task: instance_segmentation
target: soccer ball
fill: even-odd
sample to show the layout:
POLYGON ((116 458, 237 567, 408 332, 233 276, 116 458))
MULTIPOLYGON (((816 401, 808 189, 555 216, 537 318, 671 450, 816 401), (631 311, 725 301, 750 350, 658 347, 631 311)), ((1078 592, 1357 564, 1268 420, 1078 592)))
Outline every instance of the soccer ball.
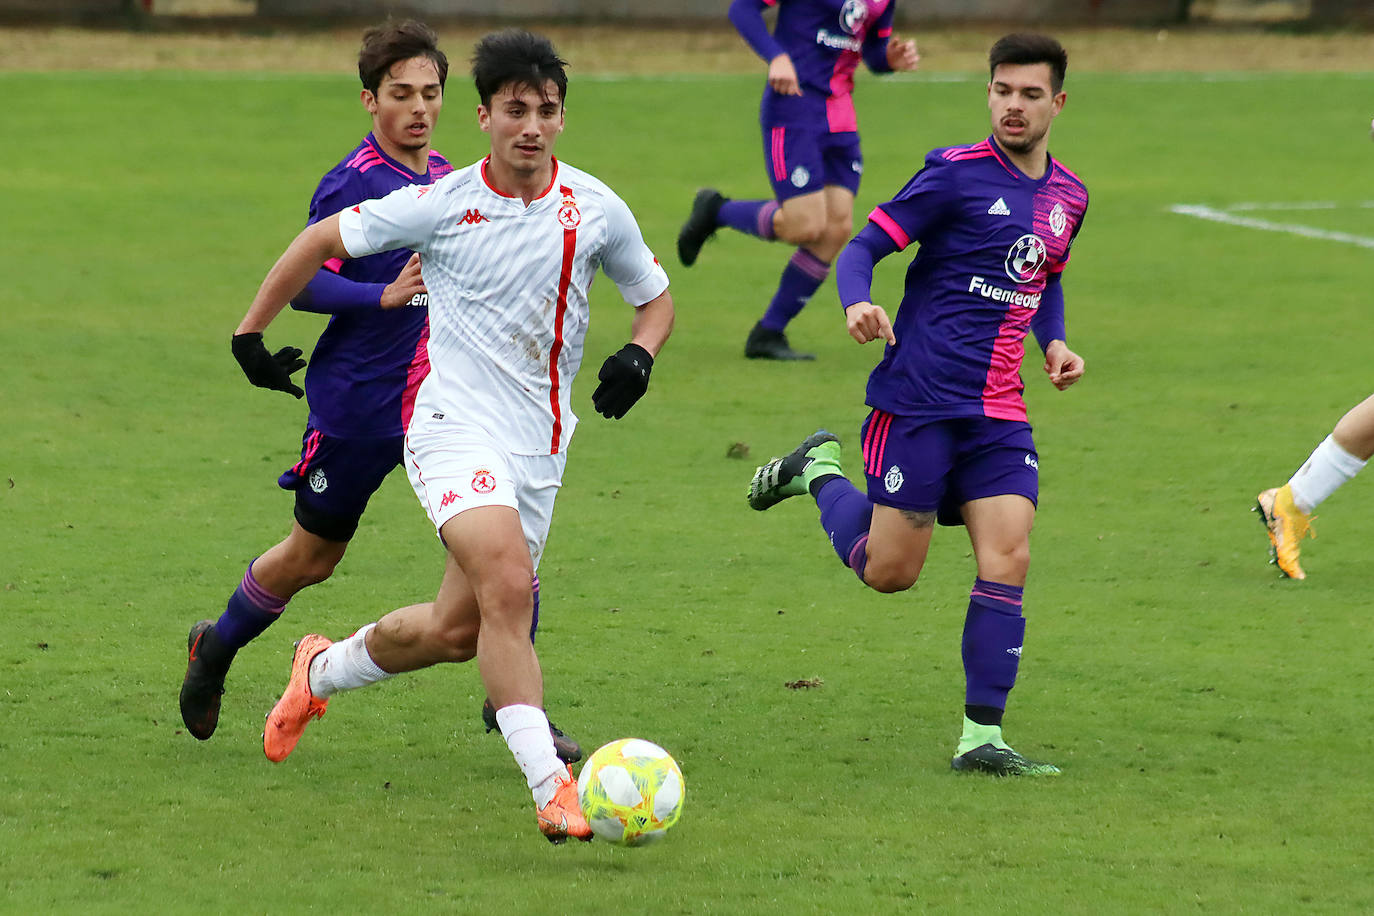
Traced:
POLYGON ((593 753, 583 767, 578 779, 579 800, 583 813, 597 838, 621 845, 640 846, 659 840, 680 816, 685 795, 682 773, 677 763, 662 747, 643 739, 625 738, 606 744, 593 753))

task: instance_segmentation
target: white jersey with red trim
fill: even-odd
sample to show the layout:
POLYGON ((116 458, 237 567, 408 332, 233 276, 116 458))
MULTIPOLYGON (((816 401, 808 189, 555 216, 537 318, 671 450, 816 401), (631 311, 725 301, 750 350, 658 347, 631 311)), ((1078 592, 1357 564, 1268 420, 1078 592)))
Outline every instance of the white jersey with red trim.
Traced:
POLYGON ((503 195, 488 184, 485 159, 426 186, 410 186, 342 212, 339 231, 351 257, 406 247, 421 254, 422 275, 429 294, 429 371, 414 396, 413 413, 427 417, 441 415, 479 424, 517 454, 554 454, 566 449, 577 421, 570 404, 571 385, 580 365, 589 318, 588 289, 599 266, 631 306, 641 306, 662 294, 668 287, 667 275, 645 243, 629 207, 608 187, 593 176, 556 160, 550 188, 526 206, 520 198, 503 195))

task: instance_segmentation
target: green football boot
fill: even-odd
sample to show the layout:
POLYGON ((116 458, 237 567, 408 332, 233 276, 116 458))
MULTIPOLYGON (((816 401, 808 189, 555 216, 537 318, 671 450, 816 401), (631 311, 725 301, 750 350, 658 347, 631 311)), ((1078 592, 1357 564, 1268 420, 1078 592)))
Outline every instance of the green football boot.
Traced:
POLYGON ((958 771, 987 773, 996 776, 1030 776, 1034 777, 1055 776, 1061 773, 1060 768, 1052 764, 1029 760, 1008 746, 1002 738, 1000 726, 981 725, 964 718, 964 732, 951 763, 951 768, 958 771))
POLYGON ((760 512, 790 497, 807 493, 811 482, 821 475, 831 474, 844 476, 840 464, 841 447, 838 437, 822 428, 804 440, 793 452, 782 458, 775 458, 757 469, 749 485, 747 496, 750 507, 760 512))

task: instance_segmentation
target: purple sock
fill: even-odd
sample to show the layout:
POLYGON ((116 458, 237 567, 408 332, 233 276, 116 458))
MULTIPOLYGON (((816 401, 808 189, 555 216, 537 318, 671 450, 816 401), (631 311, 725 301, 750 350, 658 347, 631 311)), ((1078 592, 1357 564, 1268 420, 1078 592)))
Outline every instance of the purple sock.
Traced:
POLYGON ((727 200, 721 207, 717 216, 718 225, 729 227, 743 233, 767 240, 774 240, 773 216, 781 206, 774 200, 727 200))
POLYGON ((778 288, 759 324, 769 330, 782 331, 792 319, 798 314, 828 276, 830 266, 805 248, 798 248, 782 272, 778 288))
POLYGON ((1025 621, 1022 615, 1022 587, 993 582, 977 578, 973 587, 963 633, 962 654, 966 680, 966 704, 1005 709, 1008 694, 1015 684, 1025 630, 1025 621))
POLYGON ((530 640, 533 645, 539 624, 540 596, 540 584, 537 574, 533 579, 532 589, 533 599, 533 614, 530 632, 530 640))
POLYGON ((240 648, 259 635, 279 617, 287 602, 270 593, 259 584, 252 574, 251 562, 241 582, 229 599, 225 611, 215 624, 215 632, 221 642, 234 649, 240 648))
POLYGON ((862 582, 866 560, 866 549, 873 508, 867 497, 846 478, 835 476, 821 486, 815 497, 820 511, 820 521, 830 540, 831 545, 845 565, 851 567, 862 582))

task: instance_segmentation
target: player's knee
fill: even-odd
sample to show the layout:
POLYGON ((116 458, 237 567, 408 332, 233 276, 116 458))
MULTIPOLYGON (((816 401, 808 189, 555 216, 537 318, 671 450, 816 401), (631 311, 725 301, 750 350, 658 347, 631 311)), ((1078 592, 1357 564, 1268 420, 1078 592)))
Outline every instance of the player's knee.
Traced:
POLYGON ((827 222, 819 242, 819 247, 823 259, 829 262, 833 260, 848 241, 851 235, 852 220, 847 217, 827 222))
POLYGON ((906 590, 916 584, 923 564, 904 558, 892 558, 870 557, 864 570, 863 582, 876 591, 883 593, 892 593, 906 590))
POLYGON ((1029 542, 1021 542, 993 551, 987 552, 978 558, 979 576, 992 581, 1011 583, 1024 582, 1028 573, 1030 562, 1029 542))
POLYGON ((825 236, 827 225, 823 217, 802 213, 794 213, 788 215, 778 228, 778 236, 787 243, 799 246, 813 246, 819 243, 825 236))

